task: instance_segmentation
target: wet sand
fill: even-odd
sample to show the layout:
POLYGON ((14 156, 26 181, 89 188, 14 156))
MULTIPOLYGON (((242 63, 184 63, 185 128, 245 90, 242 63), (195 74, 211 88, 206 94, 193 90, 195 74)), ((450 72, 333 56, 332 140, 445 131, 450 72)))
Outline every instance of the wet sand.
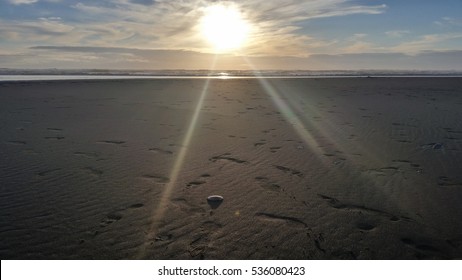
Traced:
POLYGON ((324 78, 320 79, 177 79, 84 81, 0 82, 0 259, 370 259, 461 259, 462 252, 462 78, 324 78), (223 201, 207 202, 209 195, 223 195, 223 201))

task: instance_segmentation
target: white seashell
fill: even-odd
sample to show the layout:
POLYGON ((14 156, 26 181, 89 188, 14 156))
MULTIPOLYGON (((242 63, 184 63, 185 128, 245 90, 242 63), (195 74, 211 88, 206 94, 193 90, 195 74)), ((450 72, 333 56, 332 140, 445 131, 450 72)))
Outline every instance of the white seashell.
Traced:
POLYGON ((218 202, 223 201, 223 197, 219 195, 210 195, 212 196, 208 196, 207 199, 208 201, 213 202, 218 202))

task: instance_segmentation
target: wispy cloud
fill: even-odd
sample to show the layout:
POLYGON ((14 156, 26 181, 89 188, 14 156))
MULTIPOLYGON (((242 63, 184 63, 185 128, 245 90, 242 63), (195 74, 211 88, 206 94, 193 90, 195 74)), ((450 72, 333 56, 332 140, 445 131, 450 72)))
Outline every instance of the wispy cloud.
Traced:
POLYGON ((442 19, 434 22, 434 24, 439 25, 437 26, 448 27, 458 27, 462 26, 462 19, 458 19, 450 17, 443 17, 442 19))
POLYGON ((343 53, 369 53, 367 52, 377 51, 377 48, 375 44, 370 42, 362 41, 357 41, 341 49, 343 53))
MULTIPOLYGON (((17 43, 24 43, 34 41, 47 41, 57 45, 67 43, 76 45, 113 46, 165 49, 182 49, 205 52, 211 51, 205 40, 201 37, 199 23, 206 7, 218 2, 232 3, 228 1, 200 0, 189 1, 142 0, 117 0, 113 1, 80 2, 70 7, 75 10, 74 14, 86 20, 74 20, 72 24, 59 14, 54 17, 62 17, 61 21, 50 18, 25 21, 2 21, 0 31, 9 34, 9 38, 16 39, 17 43)), ((352 5, 350 0, 315 0, 311 1, 295 0, 278 1, 256 0, 235 2, 245 18, 252 26, 252 31, 245 52, 251 55, 272 54, 279 53, 289 55, 310 55, 310 46, 318 47, 329 43, 322 40, 317 40, 306 34, 301 34, 299 23, 319 18, 335 17, 356 14, 377 14, 385 12, 386 5, 352 5)), ((36 0, 17 0, 16 2, 31 2, 36 0)))
POLYGON ((302 53, 308 55, 311 49, 329 45, 333 42, 319 40, 307 35, 301 35, 298 31, 300 22, 323 18, 345 16, 355 14, 379 14, 385 12, 386 5, 365 6, 351 5, 350 1, 340 0, 335 0, 293 1, 284 1, 284 5, 277 1, 256 0, 243 3, 243 10, 248 11, 247 16, 254 24, 256 32, 252 41, 255 42, 254 46, 278 46, 269 50, 264 48, 262 52, 275 54, 283 49, 289 49, 283 54, 298 54, 302 53), (285 48, 284 44, 290 44, 289 48, 285 48), (313 44, 315 40, 319 43, 313 44))
POLYGON ((402 52, 403 53, 413 54, 418 53, 429 50, 439 50, 437 49, 444 51, 448 49, 441 49, 441 47, 438 47, 439 44, 445 42, 452 40, 462 40, 462 33, 446 33, 444 34, 429 34, 421 36, 413 40, 403 42, 395 46, 390 48, 390 51, 402 52))
POLYGON ((412 33, 408 30, 391 30, 384 33, 389 37, 396 38, 400 38, 406 35, 412 33))
MULTIPOLYGON (((6 0, 10 3, 14 5, 34 4, 35 3, 39 2, 39 0, 6 0)), ((62 1, 60 0, 41 0, 41 2, 52 2, 56 3, 62 1)))
POLYGON ((327 55, 317 55, 310 57, 310 63, 314 65, 322 65, 321 69, 371 69, 376 69, 413 70, 417 69, 426 70, 462 70, 462 51, 428 51, 412 55, 398 52, 376 53, 357 53, 351 54, 327 55))
POLYGON ((365 53, 375 51, 377 51, 377 47, 374 43, 367 41, 368 34, 362 33, 356 33, 351 36, 340 43, 342 46, 338 48, 337 52, 344 53, 365 53))
POLYGON ((38 2, 38 0, 8 0, 9 3, 10 1, 10 3, 15 5, 30 4, 38 2))
POLYGON ((460 49, 460 45, 462 44, 462 33, 451 32, 447 33, 442 33, 426 34, 418 36, 412 36, 412 32, 405 30, 395 30, 384 32, 390 39, 386 41, 386 44, 379 42, 381 41, 374 40, 374 35, 377 39, 377 34, 368 35, 364 34, 355 34, 343 40, 336 42, 334 50, 326 53, 335 53, 339 54, 343 53, 347 54, 362 53, 399 53, 415 55, 429 51, 447 51, 460 49))
MULTIPOLYGON (((372 61, 381 61, 378 65, 388 65, 385 58, 406 58, 423 55, 427 50, 446 53, 450 50, 460 50, 462 45, 461 20, 457 15, 443 17, 427 26, 407 24, 398 30, 394 24, 380 26, 380 31, 368 26, 366 20, 383 20, 391 15, 370 17, 394 11, 378 1, 336 0, 250 0, 246 1, 216 0, 194 0, 182 1, 160 0, 76 0, 72 1, 48 0, 8 0, 3 5, 16 12, 26 11, 16 18, 0 10, 0 62, 16 63, 20 65, 54 65, 64 67, 81 64, 90 67, 101 65, 117 67, 154 68, 160 65, 166 65, 169 58, 173 67, 184 67, 186 61, 194 61, 194 68, 207 67, 212 50, 201 34, 200 21, 208 6, 222 2, 237 7, 245 20, 251 24, 250 37, 245 48, 234 53, 235 57, 246 56, 260 62, 263 68, 269 66, 269 61, 275 62, 276 68, 286 65, 302 68, 314 68, 321 60, 334 67, 340 61, 351 61, 355 58, 367 65, 357 54, 372 61), (394 54, 388 57, 385 53, 394 54)), ((227 56, 222 56, 221 64, 242 63, 227 56)), ((430 57, 447 57, 435 54, 430 57)), ((452 57, 461 54, 451 53, 452 57)))
POLYGON ((74 29, 72 25, 67 24, 55 19, 40 18, 33 21, 8 21, 0 20, 0 35, 10 43, 16 43, 26 45, 32 43, 36 44, 42 41, 50 41, 59 43, 61 37, 67 37, 68 39, 72 36, 69 36, 74 29))
MULTIPOLYGON (((14 66, 28 68, 65 68, 110 69, 114 68, 123 69, 207 69, 215 58, 215 55, 190 51, 172 50, 159 50, 128 48, 45 46, 31 47, 27 52, 17 53, 0 53, 0 66, 7 67, 14 66)), ((454 70, 462 70, 462 51, 429 51, 411 55, 397 52, 379 53, 323 54, 312 55, 307 57, 271 56, 259 56, 251 59, 253 65, 259 69, 274 69, 276 64, 281 69, 343 70, 376 69, 401 69, 454 70)), ((249 65, 245 63, 243 57, 231 55, 220 55, 217 62, 217 69, 250 69, 249 65)))

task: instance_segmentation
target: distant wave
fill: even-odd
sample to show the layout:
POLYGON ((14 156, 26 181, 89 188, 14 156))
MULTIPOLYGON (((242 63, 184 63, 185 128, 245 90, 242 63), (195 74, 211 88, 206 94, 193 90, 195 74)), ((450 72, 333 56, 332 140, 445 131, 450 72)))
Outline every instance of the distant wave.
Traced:
POLYGON ((413 76, 451 76, 462 77, 462 71, 435 71, 395 70, 323 70, 319 71, 315 70, 263 70, 259 71, 245 70, 147 70, 115 70, 93 69, 78 69, 74 70, 52 69, 14 69, 0 68, 0 80, 39 80, 86 79, 107 79, 130 78, 180 78, 184 77, 201 78, 213 77, 224 78, 255 77, 374 77, 413 76))

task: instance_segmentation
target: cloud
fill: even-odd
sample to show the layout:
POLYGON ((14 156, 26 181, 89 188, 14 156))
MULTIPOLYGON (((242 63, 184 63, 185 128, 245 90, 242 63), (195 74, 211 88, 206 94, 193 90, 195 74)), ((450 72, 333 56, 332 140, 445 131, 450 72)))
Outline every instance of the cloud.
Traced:
POLYGON ((389 37, 396 38, 400 38, 408 34, 410 34, 410 31, 406 30, 391 30, 384 33, 389 37))
MULTIPOLYGON (((256 34, 252 39, 262 52, 275 54, 282 51, 282 54, 291 55, 309 55, 312 49, 318 48, 312 44, 317 40, 307 35, 302 35, 299 31, 301 22, 322 18, 335 17, 356 14, 379 14, 385 12, 386 5, 365 6, 355 5, 350 5, 350 1, 340 0, 287 1, 281 2, 275 1, 256 0, 243 2, 242 9, 249 12, 246 14, 250 21, 254 23, 256 34), (260 46, 280 46, 272 49, 263 48, 260 46), (282 44, 290 44, 289 48, 284 48, 282 44), (284 49, 291 50, 285 52, 284 49)), ((333 42, 323 42, 323 45, 327 46, 333 42)))
POLYGON ((378 45, 372 41, 369 34, 361 33, 356 33, 344 40, 336 42, 335 51, 332 53, 340 54, 345 53, 349 54, 354 53, 371 53, 386 52, 386 49, 382 46, 378 45))
POLYGON ((28 4, 32 4, 38 2, 38 0, 7 0, 12 4, 17 5, 28 4))
MULTIPOLYGON (((33 4, 39 2, 39 0, 6 0, 10 3, 14 5, 22 5, 33 4)), ((61 2, 61 0, 42 0, 45 2, 50 2, 54 3, 61 2)))
POLYGON ((458 27, 462 26, 462 19, 457 19, 450 17, 444 17, 440 20, 433 23, 435 24, 442 27, 458 27))
MULTIPOLYGON (((43 14, 39 19, 14 20, 0 19, 0 36, 8 39, 8 44, 2 46, 12 48, 25 47, 35 44, 74 45, 108 47, 171 49, 181 49, 199 52, 212 52, 211 47, 201 34, 200 21, 206 7, 218 3, 233 4, 241 11, 243 16, 252 26, 250 35, 246 47, 240 50, 241 54, 258 56, 269 55, 307 56, 333 44, 332 40, 328 41, 310 36, 301 32, 301 23, 319 18, 342 16, 354 14, 377 14, 385 12, 386 5, 352 5, 352 0, 292 0, 278 1, 256 0, 243 1, 197 0, 186 1, 148 0, 115 0, 111 1, 83 1, 69 6, 65 14, 52 14, 37 10, 37 14, 43 14)), ((21 0, 25 2, 42 2, 33 0, 21 0)), ((58 1, 56 0, 41 0, 45 1, 58 1)))
MULTIPOLYGON (((433 65, 439 65, 435 60, 439 58, 453 65, 446 57, 452 57, 455 62, 459 53, 445 52, 452 49, 460 49, 462 34, 456 27, 461 25, 461 19, 445 17, 438 21, 447 33, 422 35, 416 38, 409 30, 390 30, 377 35, 366 29, 369 34, 357 33, 343 39, 347 34, 329 39, 318 38, 306 33, 302 26, 308 26, 317 19, 353 15, 372 15, 385 13, 388 7, 384 4, 358 5, 370 1, 336 0, 286 0, 282 1, 254 0, 245 1, 195 0, 185 1, 145 0, 82 1, 68 7, 64 13, 50 13, 38 10, 41 2, 55 2, 59 0, 10 0, 14 5, 39 3, 32 8, 37 8, 37 17, 20 20, 0 18, 0 32, 2 55, 0 62, 15 57, 17 65, 49 65, 53 67, 78 67, 79 63, 91 67, 131 67, 148 69, 162 67, 177 68, 190 67, 194 68, 209 67, 212 56, 210 47, 201 35, 199 23, 206 7, 215 3, 234 3, 245 19, 253 25, 248 45, 237 54, 220 56, 222 68, 233 68, 231 62, 240 67, 246 67, 240 56, 247 56, 263 67, 273 68, 284 67, 328 69, 359 66, 377 68, 391 66, 391 61, 401 66, 405 60, 410 65, 420 66, 413 58, 419 58, 425 61, 433 61, 433 65), (53 47, 27 47, 53 45, 53 47), (428 53, 424 50, 442 51, 428 53), (383 40, 386 34, 388 41, 383 40)), ((14 59, 7 65, 13 65, 14 59)))
POLYGON ((60 42, 56 39, 71 33, 70 32, 75 29, 73 26, 62 22, 57 17, 53 18, 40 18, 34 21, 6 21, 0 20, 0 36, 7 39, 10 44, 15 43, 24 44, 26 45, 30 43, 37 43, 41 41, 47 41, 60 42))
POLYGON ((341 70, 379 69, 386 70, 413 70, 417 69, 424 70, 462 70, 462 51, 429 51, 411 55, 397 52, 393 53, 365 53, 345 54, 333 55, 323 54, 311 56, 309 60, 311 64, 317 65, 321 65, 320 70, 338 69, 341 70))
POLYGON ((146 5, 152 5, 156 3, 156 1, 154 0, 130 0, 129 2, 137 4, 146 5))
POLYGON ((357 41, 359 42, 354 42, 354 43, 342 49, 342 52, 347 53, 357 53, 370 52, 370 51, 375 49, 376 47, 376 45, 372 43, 363 41, 357 41))
POLYGON ((451 33, 429 34, 418 36, 404 36, 412 33, 406 30, 393 30, 385 32, 386 35, 391 38, 400 39, 398 40, 390 40, 385 44, 381 43, 380 45, 377 41, 371 40, 370 36, 365 34, 355 34, 336 45, 337 49, 336 48, 337 53, 401 53, 415 55, 427 51, 446 51, 460 48, 460 44, 462 41, 462 33, 451 33))
POLYGON ((356 14, 379 14, 384 12, 387 7, 386 5, 363 6, 359 5, 350 5, 348 0, 326 0, 298 1, 296 0, 278 1, 254 0, 252 1, 246 1, 242 6, 243 9, 250 11, 251 18, 260 21, 283 21, 292 23, 294 22, 326 17, 342 16, 356 14))
POLYGON ((446 33, 442 34, 429 34, 421 36, 416 39, 409 41, 403 42, 395 46, 390 48, 390 51, 392 51, 412 54, 419 53, 428 50, 435 50, 440 43, 446 42, 452 40, 458 40, 462 39, 462 33, 446 33))
POLYGON ((217 64, 215 69, 240 69, 247 70, 252 68, 245 61, 249 61, 258 69, 274 69, 327 70, 350 70, 373 69, 400 70, 457 70, 462 71, 462 51, 429 51, 411 55, 397 52, 389 53, 373 53, 329 54, 317 54, 306 57, 270 56, 246 57, 222 54, 217 56, 213 54, 182 50, 165 50, 126 48, 96 47, 62 46, 35 46, 23 52, 16 53, 12 52, 0 54, 0 66, 5 67, 28 68, 98 69, 141 69, 145 70, 156 69, 209 69, 217 57, 217 64))
MULTIPOLYGON (((121 69, 207 69, 211 67, 215 58, 215 54, 208 54, 183 50, 170 50, 148 49, 105 47, 60 46, 37 46, 29 48, 26 52, 16 54, 11 53, 0 56, 0 62, 4 67, 8 67, 13 63, 17 65, 16 67, 37 68, 57 68, 70 69, 74 68, 121 69)), ((231 63, 235 63, 239 59, 233 56, 222 55, 221 66, 225 68, 233 68, 231 63)))
POLYGON ((368 34, 360 33, 356 33, 355 35, 354 33, 351 39, 353 40, 356 40, 364 38, 368 36, 368 34))
MULTIPOLYGON (((317 0, 309 1, 295 0, 277 1, 255 0, 238 2, 206 0, 186 1, 171 1, 117 0, 114 5, 103 5, 79 3, 72 7, 89 17, 92 25, 106 25, 116 17, 121 25, 113 24, 117 28, 123 26, 128 38, 133 38, 125 46, 185 49, 196 51, 212 51, 200 34, 199 20, 202 16, 206 7, 219 2, 236 5, 242 13, 244 18, 252 25, 252 30, 248 44, 243 52, 256 55, 282 52, 288 55, 303 54, 308 56, 310 43, 314 42, 311 37, 298 32, 300 22, 320 18, 356 14, 375 14, 384 13, 386 5, 365 6, 357 5, 351 5, 348 0, 317 0)), ((106 42, 108 46, 115 42, 102 33, 99 39, 106 42)))

